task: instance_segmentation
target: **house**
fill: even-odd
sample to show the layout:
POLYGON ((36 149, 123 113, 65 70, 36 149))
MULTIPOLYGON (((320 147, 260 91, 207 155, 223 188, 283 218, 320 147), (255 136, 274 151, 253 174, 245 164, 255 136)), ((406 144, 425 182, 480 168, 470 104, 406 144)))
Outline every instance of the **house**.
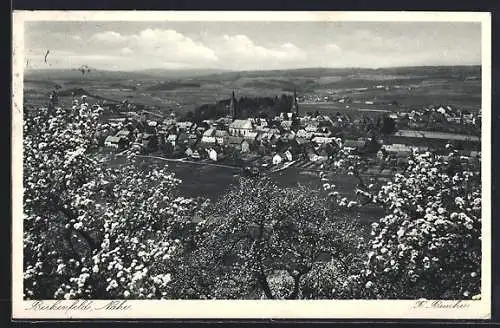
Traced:
POLYGON ((296 139, 295 137, 295 140, 297 143, 298 144, 302 146, 302 145, 306 145, 306 144, 310 143, 310 140, 302 137, 298 137, 298 135, 296 139))
POLYGON ((243 137, 248 140, 253 141, 257 138, 258 134, 258 132, 250 132, 243 136, 243 137))
POLYGON ((304 138, 308 139, 312 137, 312 132, 309 132, 303 129, 301 129, 297 131, 296 136, 298 138, 304 138))
POLYGON ((374 167, 371 167, 369 168, 365 171, 362 173, 369 176, 374 176, 379 174, 380 170, 378 168, 374 167))
POLYGON ((216 143, 220 145, 227 144, 228 140, 229 134, 227 131, 223 130, 217 130, 216 129, 215 134, 216 143))
POLYGON ((311 121, 307 126, 306 124, 305 131, 308 132, 316 132, 318 129, 318 125, 320 124, 316 121, 311 121))
POLYGON ((376 154, 377 159, 379 160, 383 160, 385 155, 384 156, 384 152, 381 150, 379 150, 376 154))
POLYGON ((208 144, 211 144, 216 143, 216 138, 215 133, 216 135, 216 129, 212 127, 205 131, 202 136, 201 142, 208 144))
POLYGON ((227 126, 231 124, 232 120, 230 117, 222 117, 218 119, 212 124, 214 124, 218 126, 227 126))
POLYGON ((393 153, 408 153, 412 152, 412 147, 409 146, 404 144, 387 144, 389 145, 384 145, 382 146, 385 151, 393 153))
POLYGON ((436 108, 436 112, 443 114, 446 114, 447 113, 446 109, 441 106, 437 109, 436 108))
POLYGON ((250 152, 250 144, 248 140, 243 140, 241 144, 241 152, 250 152))
POLYGON ((217 152, 213 149, 209 149, 207 150, 209 158, 210 159, 213 161, 217 161, 218 157, 218 156, 217 152))
POLYGON ((191 158, 195 159, 196 160, 202 159, 201 158, 201 156, 197 150, 195 150, 191 156, 191 158))
POLYGON ((130 132, 130 131, 126 129, 123 129, 119 131, 116 135, 118 137, 123 137, 127 139, 129 138, 131 133, 130 132))
POLYGON ((273 165, 277 165, 282 163, 283 161, 283 157, 279 154, 278 153, 273 156, 272 161, 273 165))
POLYGON ((255 127, 255 131, 261 132, 264 133, 269 131, 270 129, 267 125, 267 124, 264 126, 257 126, 255 127))
POLYGON ((384 169, 378 174, 381 176, 385 177, 389 177, 393 176, 393 173, 391 169, 384 169))
POLYGON ((468 124, 472 124, 473 123, 474 115, 472 113, 468 112, 464 112, 462 115, 463 121, 468 124))
POLYGON ((292 121, 290 120, 285 120, 281 122, 281 127, 285 130, 289 131, 290 130, 292 125, 292 121))
POLYGON ((308 153, 308 157, 310 161, 315 162, 319 162, 323 161, 327 159, 326 156, 319 155, 315 153, 308 153))
POLYGON ((293 160, 293 156, 291 151, 289 150, 287 150, 284 154, 285 157, 287 161, 291 161, 293 160))
POLYGON ((274 139, 278 137, 279 136, 273 135, 275 134, 268 132, 264 132, 266 133, 259 134, 256 139, 258 141, 262 141, 269 142, 274 139))
POLYGON ((176 134, 169 134, 167 137, 167 138, 166 142, 171 144, 174 148, 175 147, 177 143, 178 135, 176 134))
POLYGON ((480 158, 481 156, 481 152, 477 151, 470 151, 470 157, 480 158))
POLYGON ((192 129, 193 128, 195 128, 195 124, 193 122, 187 121, 180 121, 182 122, 177 122, 176 125, 180 130, 188 131, 192 129))
POLYGON ((171 118, 166 118, 168 119, 163 120, 162 124, 164 128, 165 127, 168 128, 175 125, 176 124, 176 120, 171 118))
POLYGON ((279 136, 281 133, 280 129, 276 127, 273 127, 269 129, 268 132, 269 133, 274 134, 279 136))
POLYGON ((356 150, 364 147, 365 143, 363 140, 355 140, 347 139, 342 143, 343 147, 343 148, 351 150, 356 150))
POLYGON ((316 136, 312 138, 312 142, 314 142, 319 145, 329 143, 335 142, 334 138, 330 137, 318 136, 316 136))
POLYGON ((328 130, 330 129, 318 129, 318 131, 316 132, 311 132, 311 138, 318 136, 321 137, 327 137, 327 138, 331 136, 333 134, 328 130))
POLYGON ((447 115, 446 120, 451 123, 459 124, 461 123, 461 119, 460 117, 456 117, 448 116, 447 115))
POLYGON ((126 144, 126 139, 123 137, 113 136, 109 136, 105 139, 104 144, 105 146, 109 148, 116 149, 120 149, 124 148, 126 144))
POLYGON ((199 134, 197 134, 195 130, 193 131, 186 132, 187 138, 191 140, 198 140, 199 138, 199 134))
POLYGON ((193 154, 193 150, 189 147, 188 147, 185 152, 184 152, 186 156, 191 157, 193 154))
POLYGON ((268 126, 268 123, 266 119, 264 118, 257 118, 254 120, 254 124, 258 125, 257 126, 257 128, 264 128, 268 126))
POLYGON ((237 119, 232 122, 229 126, 229 134, 233 136, 246 136, 246 135, 254 130, 254 126, 251 121, 252 120, 243 120, 237 119))

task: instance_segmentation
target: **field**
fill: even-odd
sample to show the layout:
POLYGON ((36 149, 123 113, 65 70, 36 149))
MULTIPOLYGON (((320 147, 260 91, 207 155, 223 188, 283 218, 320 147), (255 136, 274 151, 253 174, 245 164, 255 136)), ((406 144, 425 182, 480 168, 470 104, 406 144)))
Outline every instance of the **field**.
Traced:
MULTIPOLYGON (((168 112, 172 110, 182 113, 192 110, 203 104, 228 98, 234 89, 237 96, 278 96, 284 93, 291 94, 296 87, 299 97, 337 98, 348 97, 354 102, 349 104, 336 103, 304 105, 304 110, 331 112, 342 110, 354 112, 358 109, 370 109, 394 111, 431 105, 447 104, 474 111, 481 107, 481 68, 477 66, 460 66, 458 67, 432 67, 369 69, 336 69, 318 68, 278 71, 222 72, 193 71, 121 72, 95 71, 83 76, 77 71, 46 70, 25 72, 24 97, 26 104, 34 104, 46 100, 48 94, 54 85, 58 85, 62 91, 77 88, 90 95, 94 95, 110 100, 121 101, 126 99, 132 102, 159 107, 163 111, 168 112), (367 101, 376 103, 373 105, 365 105, 367 101)), ((62 100, 67 103, 71 99, 67 97, 62 100)))
MULTIPOLYGON (((49 92, 57 85, 63 95, 60 99, 63 104, 71 103, 71 90, 78 94, 87 94, 91 101, 104 100, 118 102, 127 100, 133 103, 158 107, 164 113, 175 112, 184 114, 203 104, 212 103, 228 98, 234 89, 237 96, 279 96, 284 93, 291 94, 295 87, 302 101, 299 105, 302 113, 319 111, 324 114, 346 113, 353 119, 363 116, 377 116, 382 113, 416 109, 431 105, 450 105, 475 112, 481 107, 481 68, 477 66, 457 67, 421 67, 378 69, 326 69, 322 68, 279 71, 226 72, 214 71, 170 71, 118 72, 94 71, 84 76, 75 71, 29 71, 25 73, 24 94, 24 105, 37 106, 47 102, 49 92), (349 97, 350 103, 341 103, 336 100, 349 97), (330 102, 316 102, 327 97, 330 102)), ((201 196, 216 199, 222 196, 238 179, 239 169, 234 169, 210 166, 192 165, 185 163, 168 163, 169 167, 183 182, 179 187, 179 192, 189 197, 201 196)), ((282 187, 302 184, 317 188, 322 184, 319 177, 299 168, 291 168, 273 174, 274 180, 282 187)), ((356 182, 352 177, 337 175, 333 182, 345 197, 354 199, 353 193, 356 182)), ((443 141, 438 139, 410 138, 404 134, 388 137, 388 142, 408 142, 414 145, 442 145, 443 141)), ((363 208, 355 214, 362 222, 369 223, 384 214, 377 208, 363 208)), ((464 142, 465 148, 476 149, 478 144, 464 142)))

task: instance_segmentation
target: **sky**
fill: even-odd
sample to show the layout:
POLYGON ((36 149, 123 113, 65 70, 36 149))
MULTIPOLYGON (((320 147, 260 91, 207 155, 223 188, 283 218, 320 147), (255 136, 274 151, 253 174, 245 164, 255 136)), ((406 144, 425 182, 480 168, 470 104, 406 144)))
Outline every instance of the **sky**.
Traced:
POLYGON ((143 21, 137 22, 61 21, 57 22, 41 21, 25 23, 25 53, 28 68, 77 68, 84 65, 103 70, 180 69, 198 69, 202 68, 236 70, 286 69, 312 67, 364 67, 368 68, 410 66, 455 65, 481 65, 481 23, 459 22, 241 22, 157 22, 143 21), (48 49, 49 53, 46 64, 43 59, 48 49))

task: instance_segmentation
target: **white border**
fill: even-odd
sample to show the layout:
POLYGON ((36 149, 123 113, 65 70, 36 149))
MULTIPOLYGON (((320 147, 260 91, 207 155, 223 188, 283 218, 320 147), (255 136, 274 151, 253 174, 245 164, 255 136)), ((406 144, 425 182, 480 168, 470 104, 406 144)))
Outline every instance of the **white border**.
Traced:
MULTIPOLYGON (((12 196, 13 202, 12 243, 13 247, 12 262, 12 316, 16 319, 114 318, 119 319, 152 318, 251 318, 255 319, 274 318, 309 318, 375 318, 394 319, 398 318, 473 319, 487 319, 491 317, 491 175, 491 13, 479 12, 224 12, 98 11, 14 11, 13 16, 13 95, 12 138, 12 196), (70 21, 81 20, 104 21, 289 21, 380 21, 477 22, 482 24, 482 198, 482 301, 466 301, 467 309, 455 308, 428 308, 416 307, 416 302, 399 300, 387 301, 370 300, 288 301, 265 300, 257 301, 208 301, 198 300, 182 301, 178 300, 160 301, 127 301, 132 309, 125 311, 107 311, 103 310, 85 311, 38 311, 28 310, 33 301, 23 301, 22 280, 23 273, 22 164, 22 121, 23 81, 24 21, 70 21)), ((105 301, 93 301, 94 305, 107 303, 105 301)), ((44 304, 52 304, 56 301, 50 300, 44 304)))

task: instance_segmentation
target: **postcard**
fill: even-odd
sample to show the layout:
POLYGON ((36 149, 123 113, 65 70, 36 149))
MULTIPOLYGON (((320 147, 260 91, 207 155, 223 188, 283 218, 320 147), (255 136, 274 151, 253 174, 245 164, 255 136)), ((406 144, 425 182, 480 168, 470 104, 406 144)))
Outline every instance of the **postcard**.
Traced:
POLYGON ((491 315, 491 20, 488 12, 342 12, 13 11, 12 206, 12 271, 13 319, 135 319, 140 318, 225 319, 336 319, 340 318, 427 319, 488 319, 491 315))

